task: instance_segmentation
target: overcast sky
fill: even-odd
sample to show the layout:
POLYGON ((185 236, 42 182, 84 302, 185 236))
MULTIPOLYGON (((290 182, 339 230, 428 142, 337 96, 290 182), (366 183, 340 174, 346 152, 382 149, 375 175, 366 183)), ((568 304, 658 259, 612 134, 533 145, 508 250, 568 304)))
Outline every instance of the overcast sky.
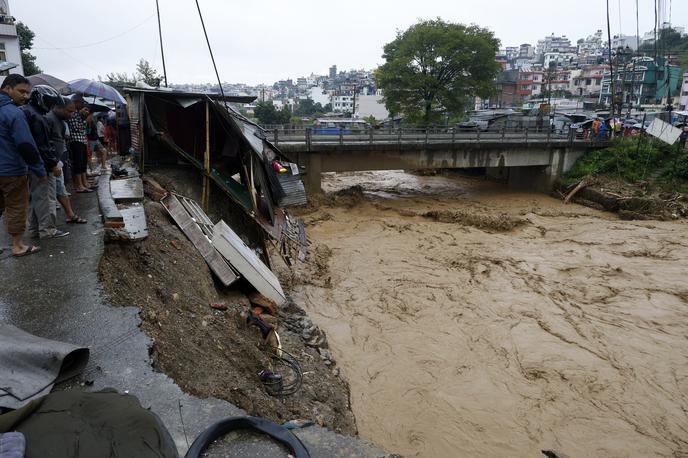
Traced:
MULTIPOLYGON (((227 82, 264 83, 316 73, 326 74, 330 65, 336 64, 339 70, 358 68, 371 69, 382 63, 382 46, 395 38, 397 30, 404 30, 418 20, 440 17, 447 21, 476 24, 491 29, 506 47, 532 43, 548 34, 567 35, 573 43, 603 28, 606 38, 606 17, 605 0, 553 0, 547 1, 485 0, 477 1, 455 0, 353 0, 349 2, 288 0, 199 0, 222 80, 227 82)), ((145 58, 162 71, 154 0, 9 0, 12 15, 27 24, 36 34, 33 51, 43 71, 63 79, 92 78, 111 72, 133 72, 138 59, 145 58)), ((212 82, 215 78, 194 0, 159 0, 169 83, 212 82)), ((610 0, 612 34, 636 34, 635 0, 610 0)), ((686 26, 688 21, 688 0, 666 0, 674 26, 686 26)), ((654 0, 639 0, 641 33, 651 30, 654 22, 654 0)))

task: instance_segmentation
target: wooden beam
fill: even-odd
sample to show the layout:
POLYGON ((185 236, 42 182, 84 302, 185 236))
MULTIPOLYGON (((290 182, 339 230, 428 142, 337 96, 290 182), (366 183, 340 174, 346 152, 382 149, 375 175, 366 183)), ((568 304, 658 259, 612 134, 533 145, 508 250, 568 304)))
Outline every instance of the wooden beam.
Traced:
POLYGON ((204 211, 209 211, 210 181, 209 182, 210 170, 210 108, 209 101, 205 101, 206 115, 205 119, 206 123, 205 135, 206 141, 206 146, 204 154, 204 169, 203 182, 202 205, 204 211))

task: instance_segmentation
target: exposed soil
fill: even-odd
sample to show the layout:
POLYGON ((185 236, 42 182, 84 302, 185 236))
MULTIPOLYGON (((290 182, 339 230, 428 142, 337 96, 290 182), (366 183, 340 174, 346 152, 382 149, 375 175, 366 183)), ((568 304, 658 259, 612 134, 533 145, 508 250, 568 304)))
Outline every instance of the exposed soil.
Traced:
POLYGON ((352 174, 324 174, 323 187, 332 194, 321 199, 322 206, 305 209, 303 215, 316 255, 313 263, 293 274, 293 294, 328 335, 329 345, 351 387, 352 406, 361 435, 388 450, 410 456, 485 456, 534 457, 543 449, 553 449, 572 457, 688 456, 688 289, 686 282, 688 247, 687 221, 625 221, 614 215, 534 193, 516 193, 484 180, 439 176, 421 177, 398 172, 363 172, 352 174), (475 215, 493 214, 526 221, 507 230, 471 224, 475 215), (357 196, 340 205, 337 200, 357 196), (439 218, 421 216, 431 212, 439 218))
POLYGON ((281 422, 296 418, 306 418, 340 433, 353 435, 357 433, 354 417, 350 410, 348 385, 339 376, 339 371, 326 348, 327 340, 299 307, 291 302, 280 311, 278 332, 284 349, 296 357, 303 372, 303 384, 297 393, 286 397, 275 397, 268 394, 257 374, 271 362, 267 350, 261 347, 262 338, 257 328, 245 326, 241 314, 247 311, 249 302, 244 293, 250 289, 246 284, 219 291, 203 258, 172 221, 159 203, 146 201, 145 205, 150 236, 138 244, 107 244, 100 266, 100 277, 104 288, 115 304, 140 307, 141 327, 154 340, 151 352, 155 368, 173 378, 185 391, 194 395, 222 398, 242 408, 250 414, 281 422), (211 308, 211 303, 224 303, 227 307, 226 312, 211 308), (303 339, 308 341, 323 348, 306 346, 303 339))

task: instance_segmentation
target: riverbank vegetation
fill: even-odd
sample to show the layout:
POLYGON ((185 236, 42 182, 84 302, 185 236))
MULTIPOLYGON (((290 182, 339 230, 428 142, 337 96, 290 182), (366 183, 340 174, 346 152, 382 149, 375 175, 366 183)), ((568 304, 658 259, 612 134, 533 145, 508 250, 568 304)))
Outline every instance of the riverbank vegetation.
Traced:
POLYGON ((587 176, 600 177, 630 185, 638 185, 638 190, 641 194, 656 191, 673 191, 684 192, 688 191, 688 150, 681 148, 679 144, 671 145, 652 139, 645 138, 625 137, 616 140, 611 147, 591 151, 577 161, 573 167, 564 177, 564 185, 571 185, 579 182, 587 176))

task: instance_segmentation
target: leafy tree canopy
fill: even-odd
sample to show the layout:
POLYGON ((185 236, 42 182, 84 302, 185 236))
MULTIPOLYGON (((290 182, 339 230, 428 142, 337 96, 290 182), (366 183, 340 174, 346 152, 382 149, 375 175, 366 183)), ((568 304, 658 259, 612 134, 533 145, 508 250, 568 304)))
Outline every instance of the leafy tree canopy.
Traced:
POLYGON ((294 115, 301 117, 313 117, 315 113, 322 112, 325 110, 320 103, 314 103, 312 99, 308 98, 299 101, 298 107, 294 110, 294 115))
MULTIPOLYGON (((151 65, 147 60, 141 58, 136 66, 136 72, 130 75, 125 72, 121 73, 117 72, 108 73, 105 77, 107 83, 117 86, 134 86, 137 81, 142 81, 151 86, 155 87, 159 87, 162 77, 151 65)), ((101 81, 103 77, 98 76, 101 81)))
POLYGON ((258 102, 254 111, 255 116, 258 120, 260 124, 264 125, 287 124, 290 122, 292 114, 288 107, 285 105, 281 110, 277 110, 273 103, 270 101, 266 101, 262 102, 258 102))
POLYGON ((136 67, 138 80, 140 80, 151 86, 155 87, 159 87, 162 77, 151 65, 147 60, 141 58, 138 63, 136 67))
POLYGON ((33 45, 33 40, 35 37, 35 33, 26 25, 22 22, 18 22, 16 25, 17 32, 21 53, 22 66, 24 70, 24 74, 28 76, 41 73, 41 70, 36 63, 36 57, 29 52, 33 45))
POLYGON ((383 90, 386 107, 392 114, 403 114, 406 119, 426 125, 438 122, 446 115, 454 115, 464 112, 470 99, 475 96, 488 98, 495 90, 494 79, 499 70, 499 65, 494 59, 500 43, 491 31, 474 25, 469 26, 447 22, 439 19, 419 22, 403 32, 398 32, 396 39, 384 46, 383 58, 387 61, 375 71, 377 86, 383 90))

